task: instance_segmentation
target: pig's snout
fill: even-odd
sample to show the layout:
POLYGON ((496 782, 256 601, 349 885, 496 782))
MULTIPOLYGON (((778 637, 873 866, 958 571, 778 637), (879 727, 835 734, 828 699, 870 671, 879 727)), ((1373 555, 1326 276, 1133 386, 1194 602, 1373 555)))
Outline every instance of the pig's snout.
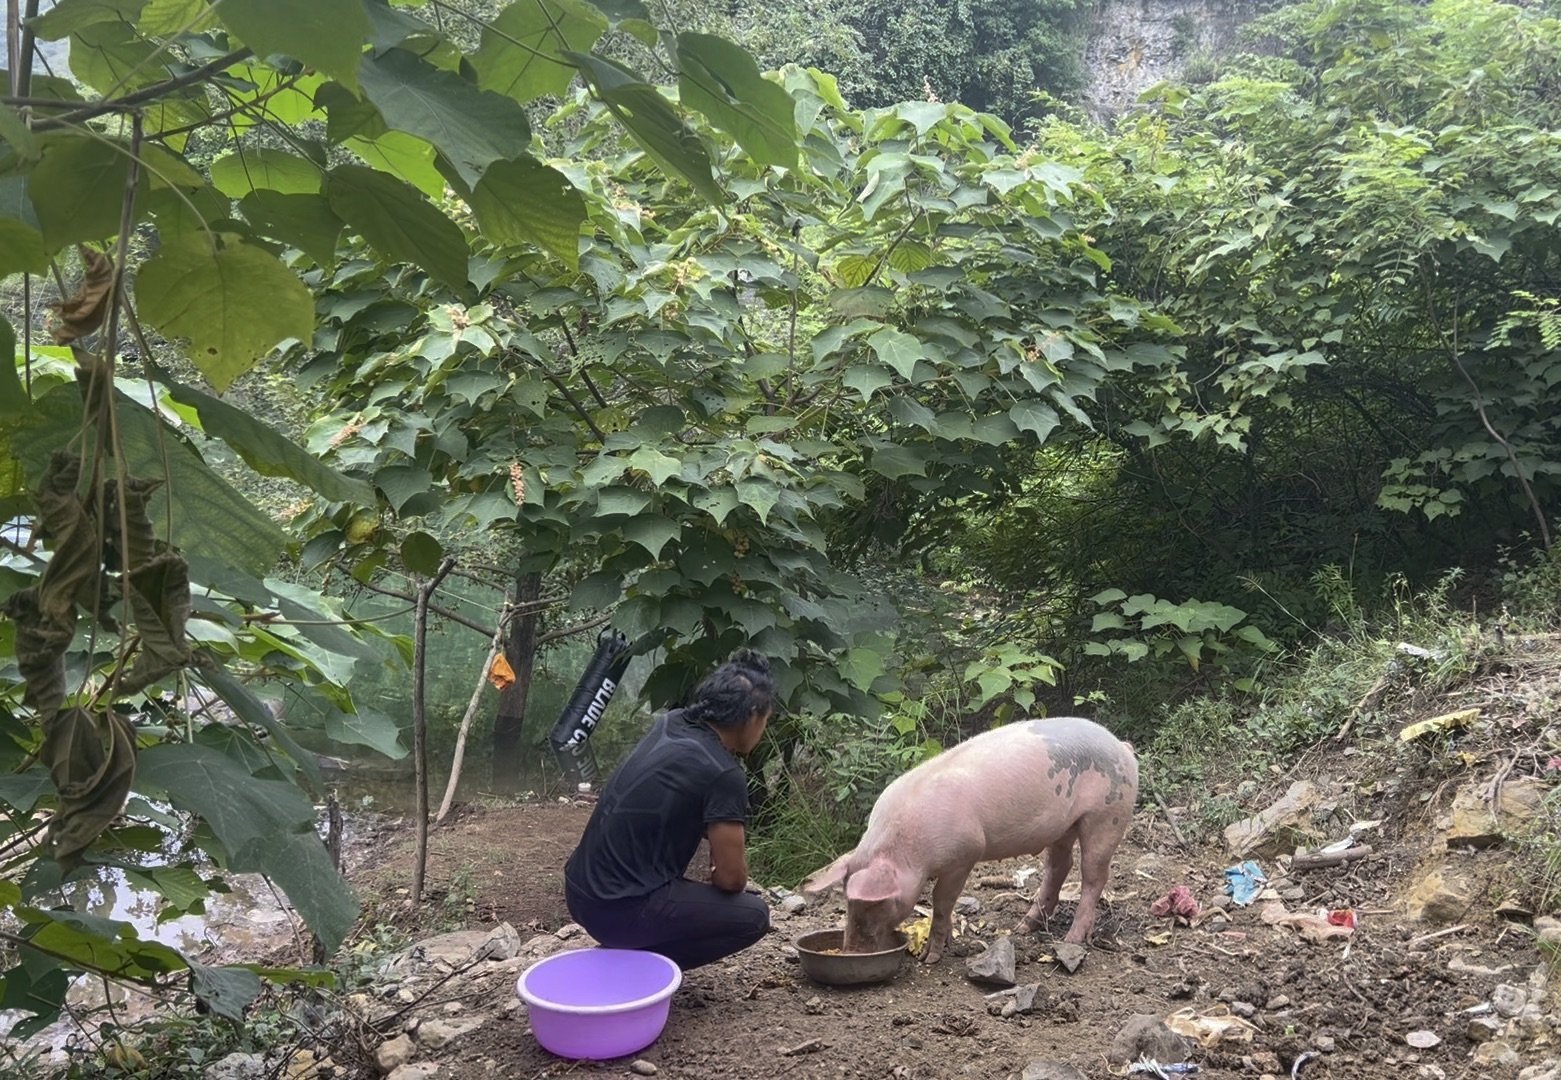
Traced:
POLYGON ((895 922, 891 913, 883 909, 884 905, 849 905, 847 922, 842 945, 842 952, 874 952, 883 951, 896 947, 895 922))

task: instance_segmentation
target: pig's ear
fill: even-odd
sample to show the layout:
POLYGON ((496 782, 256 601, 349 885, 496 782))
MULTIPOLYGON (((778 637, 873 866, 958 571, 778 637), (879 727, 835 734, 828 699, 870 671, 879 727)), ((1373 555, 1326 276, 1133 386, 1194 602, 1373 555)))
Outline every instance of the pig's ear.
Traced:
POLYGON ((852 874, 846 883, 846 895, 848 900, 866 903, 873 903, 896 897, 899 892, 899 884, 893 867, 887 861, 875 861, 865 868, 852 874))
POLYGON ((810 876, 801 887, 803 894, 809 896, 816 896, 826 893, 845 880, 850 868, 850 863, 856 854, 854 850, 843 855, 829 865, 810 876))

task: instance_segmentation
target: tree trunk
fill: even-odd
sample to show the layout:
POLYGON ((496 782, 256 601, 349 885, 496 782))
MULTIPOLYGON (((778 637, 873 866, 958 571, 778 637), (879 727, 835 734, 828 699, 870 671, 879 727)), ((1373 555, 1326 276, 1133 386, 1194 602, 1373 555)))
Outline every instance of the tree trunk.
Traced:
MULTIPOLYGON (((506 658, 514 672, 514 682, 500 694, 493 734, 491 790, 500 794, 511 794, 518 790, 522 759, 521 739, 526 706, 534 670, 540 615, 534 610, 528 610, 515 621, 506 646, 506 658)), ((540 573, 521 575, 517 583, 517 604, 524 609, 540 599, 542 582, 540 573)))

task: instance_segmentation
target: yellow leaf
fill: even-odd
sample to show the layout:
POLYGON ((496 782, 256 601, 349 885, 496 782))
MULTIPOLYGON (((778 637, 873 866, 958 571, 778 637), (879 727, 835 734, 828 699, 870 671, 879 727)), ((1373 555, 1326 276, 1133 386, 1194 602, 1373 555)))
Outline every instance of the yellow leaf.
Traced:
POLYGON ((1446 731, 1458 727, 1465 727, 1480 715, 1479 708, 1469 708, 1445 714, 1406 726, 1400 732, 1400 740, 1406 742, 1435 731, 1446 731))

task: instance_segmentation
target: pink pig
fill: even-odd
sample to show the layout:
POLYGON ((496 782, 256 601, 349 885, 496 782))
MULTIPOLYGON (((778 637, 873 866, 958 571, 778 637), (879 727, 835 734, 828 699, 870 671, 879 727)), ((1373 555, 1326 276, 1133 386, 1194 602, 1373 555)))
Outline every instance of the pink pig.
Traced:
POLYGON ((1075 842, 1081 851, 1082 894, 1065 941, 1083 943, 1091 931, 1097 903, 1108 879, 1111 859, 1130 825, 1138 787, 1138 766, 1132 747, 1093 722, 1078 717, 1019 721, 978 735, 925 762, 893 781, 877 800, 858 846, 809 878, 802 891, 819 896, 843 881, 849 906, 843 951, 858 952, 892 948, 895 928, 910 915, 928 879, 935 879, 931 930, 923 961, 935 964, 950 941, 953 905, 977 862, 1047 852, 1045 874, 1035 900, 1015 932, 1034 931, 1056 910, 1060 888, 1072 867, 1075 842))

